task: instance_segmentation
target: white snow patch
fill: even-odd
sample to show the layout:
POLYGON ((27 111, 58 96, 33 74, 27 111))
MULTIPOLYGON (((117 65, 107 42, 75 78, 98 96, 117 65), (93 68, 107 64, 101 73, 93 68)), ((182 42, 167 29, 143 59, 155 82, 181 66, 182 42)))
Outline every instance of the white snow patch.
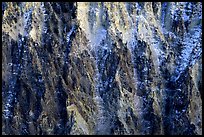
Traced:
POLYGON ((71 30, 67 33, 66 40, 67 38, 67 43, 69 43, 71 34, 72 34, 75 28, 75 26, 72 26, 71 30))

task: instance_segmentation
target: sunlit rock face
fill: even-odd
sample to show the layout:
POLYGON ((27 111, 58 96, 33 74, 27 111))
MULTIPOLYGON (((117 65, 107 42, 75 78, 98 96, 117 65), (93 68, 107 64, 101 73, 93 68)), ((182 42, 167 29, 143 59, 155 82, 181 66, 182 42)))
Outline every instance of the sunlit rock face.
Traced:
POLYGON ((189 135, 202 134, 202 50, 202 2, 173 2, 169 3, 161 2, 107 2, 75 3, 61 2, 57 3, 51 2, 2 2, 2 9, 2 130, 2 134, 21 135, 48 135, 52 134, 63 135, 73 134, 124 135, 132 134, 139 135, 189 135))

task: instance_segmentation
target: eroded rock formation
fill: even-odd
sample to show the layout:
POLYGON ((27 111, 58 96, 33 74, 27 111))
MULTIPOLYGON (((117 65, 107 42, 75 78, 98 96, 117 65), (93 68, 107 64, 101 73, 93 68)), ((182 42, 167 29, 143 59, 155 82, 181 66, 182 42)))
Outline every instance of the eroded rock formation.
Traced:
POLYGON ((160 2, 134 2, 130 3, 118 2, 78 3, 32 2, 2 2, 2 9, 2 130, 2 134, 38 134, 116 134, 134 134, 138 135, 149 134, 160 134, 181 135, 202 134, 202 50, 201 46, 202 40, 202 2, 174 2, 170 3, 160 2))

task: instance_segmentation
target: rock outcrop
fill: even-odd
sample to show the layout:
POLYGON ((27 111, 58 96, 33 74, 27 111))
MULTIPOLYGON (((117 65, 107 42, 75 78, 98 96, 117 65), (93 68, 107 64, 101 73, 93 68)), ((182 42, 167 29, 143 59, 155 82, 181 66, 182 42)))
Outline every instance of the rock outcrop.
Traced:
POLYGON ((19 135, 44 135, 55 134, 59 135, 78 134, 92 134, 113 135, 129 134, 144 135, 148 134, 155 135, 189 135, 202 134, 202 57, 202 2, 196 2, 112 2, 81 2, 77 3, 59 2, 2 2, 2 9, 2 130, 2 134, 19 135))

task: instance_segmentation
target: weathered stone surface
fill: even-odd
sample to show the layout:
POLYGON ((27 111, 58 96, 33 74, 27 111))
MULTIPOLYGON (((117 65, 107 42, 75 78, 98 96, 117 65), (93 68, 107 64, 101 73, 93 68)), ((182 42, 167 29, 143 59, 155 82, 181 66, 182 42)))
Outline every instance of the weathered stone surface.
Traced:
POLYGON ((22 135, 45 135, 55 134, 59 135, 78 134, 93 134, 112 135, 131 134, 142 135, 146 134, 157 135, 163 134, 170 135, 187 135, 202 134, 202 100, 203 96, 202 89, 202 50, 201 46, 202 40, 202 2, 128 2, 81 2, 77 3, 59 2, 2 2, 2 9, 2 121, 2 134, 22 135))

